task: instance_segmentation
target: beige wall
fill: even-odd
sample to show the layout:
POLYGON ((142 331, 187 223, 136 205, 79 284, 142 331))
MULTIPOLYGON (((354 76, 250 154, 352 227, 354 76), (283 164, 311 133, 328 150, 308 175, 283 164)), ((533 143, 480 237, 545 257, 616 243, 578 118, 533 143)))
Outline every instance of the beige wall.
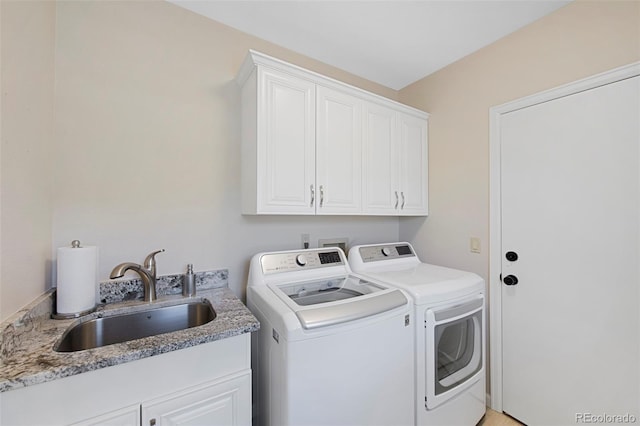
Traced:
POLYGON ((24 2, 0 1, 1 31, 0 86, 1 90, 0 153, 0 284, 0 321, 44 292, 50 268, 52 227, 51 185, 53 126, 53 117, 55 14, 55 4, 51 2, 24 2))
POLYGON ((51 285, 55 278, 48 265, 55 260, 55 248, 75 239, 101 247, 99 278, 105 280, 112 266, 121 261, 141 261, 147 252, 163 246, 168 251, 158 257, 160 274, 179 272, 191 261, 197 270, 229 266, 232 288, 242 295, 249 255, 261 250, 298 247, 301 233, 310 233, 312 239, 348 236, 353 244, 402 238, 412 241, 426 260, 476 271, 486 277, 488 266, 488 107, 639 59, 639 2, 577 2, 402 90, 400 94, 242 33, 165 2, 2 2, 2 161, 0 318, 7 317, 51 285), (248 217, 240 215, 239 105, 233 77, 250 47, 430 112, 430 218, 425 219, 363 218, 248 217), (482 238, 482 255, 473 255, 467 250, 470 235, 482 238))
POLYGON ((488 278, 489 200, 489 108, 522 97, 636 61, 640 60, 640 1, 586 1, 578 0, 481 50, 401 90, 400 101, 430 112, 429 143, 429 185, 430 217, 425 220, 417 219, 401 220, 400 237, 412 241, 424 259, 431 262, 474 271, 488 278), (469 240, 472 236, 482 238, 481 254, 469 253, 469 240))
POLYGON ((400 101, 430 112, 429 135, 429 201, 430 213, 427 219, 403 219, 400 223, 400 239, 411 241, 424 261, 477 272, 488 281, 489 268, 489 109, 494 106, 640 60, 640 1, 588 1, 578 0, 569 5, 427 77, 401 90, 399 97, 400 101), (480 237, 481 254, 469 253, 469 237, 480 237))
POLYGON ((302 233, 310 234, 312 247, 319 238, 348 237, 353 244, 397 239, 399 224, 395 218, 244 217, 240 213, 240 131, 238 95, 233 78, 250 47, 394 99, 398 93, 250 36, 163 1, 112 1, 2 2, 2 25, 3 95, 2 200, 2 318, 6 318, 55 283, 55 249, 75 239, 100 248, 99 279, 107 279, 111 268, 121 261, 141 262, 148 252, 161 247, 168 250, 157 258, 159 274, 182 272, 190 262, 198 270, 226 267, 230 269, 230 285, 238 295, 243 295, 249 257, 258 251, 300 247, 302 233))

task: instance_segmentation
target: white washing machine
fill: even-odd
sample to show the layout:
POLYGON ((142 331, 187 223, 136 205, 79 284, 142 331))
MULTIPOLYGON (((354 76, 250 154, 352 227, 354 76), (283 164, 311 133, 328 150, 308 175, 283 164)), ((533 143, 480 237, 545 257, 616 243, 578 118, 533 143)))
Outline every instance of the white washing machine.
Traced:
POLYGON ((255 255, 251 260, 247 291, 247 305, 261 323, 260 331, 253 335, 252 360, 254 395, 254 424, 277 426, 330 425, 380 425, 397 426, 414 424, 413 307, 411 300, 402 291, 353 275, 343 252, 336 248, 263 253, 255 255))
POLYGON ((415 360, 416 370, 415 391, 416 425, 476 425, 486 412, 485 367, 486 342, 485 331, 485 284, 482 278, 473 273, 422 263, 408 242, 355 246, 349 252, 349 262, 353 271, 369 278, 374 282, 379 282, 404 290, 413 297, 416 321, 415 336, 415 360))

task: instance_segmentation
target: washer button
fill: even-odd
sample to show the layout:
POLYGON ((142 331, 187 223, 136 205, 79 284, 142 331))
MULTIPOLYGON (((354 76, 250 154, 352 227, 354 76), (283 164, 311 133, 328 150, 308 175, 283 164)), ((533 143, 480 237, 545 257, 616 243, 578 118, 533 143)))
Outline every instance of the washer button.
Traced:
POLYGON ((391 253, 391 249, 389 247, 385 247, 382 249, 382 253, 385 257, 390 255, 391 253))

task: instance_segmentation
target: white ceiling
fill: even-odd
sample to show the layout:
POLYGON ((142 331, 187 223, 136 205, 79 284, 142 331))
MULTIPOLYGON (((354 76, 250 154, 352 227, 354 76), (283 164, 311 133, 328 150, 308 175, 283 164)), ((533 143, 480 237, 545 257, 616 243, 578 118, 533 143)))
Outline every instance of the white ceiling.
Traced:
POLYGON ((422 0, 415 1, 399 0, 357 1, 337 0, 257 1, 233 0, 167 0, 173 3, 247 33, 396 90, 400 89, 493 42, 569 3, 570 0, 422 0))

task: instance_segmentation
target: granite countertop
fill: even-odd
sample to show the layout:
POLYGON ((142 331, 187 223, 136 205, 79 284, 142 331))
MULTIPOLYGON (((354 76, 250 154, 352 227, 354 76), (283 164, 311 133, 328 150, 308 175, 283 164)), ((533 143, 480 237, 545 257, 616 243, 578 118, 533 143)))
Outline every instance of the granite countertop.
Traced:
POLYGON ((196 279, 198 289, 196 297, 186 298, 175 292, 181 288, 180 275, 163 280, 164 290, 159 280, 158 294, 165 294, 152 304, 140 300, 140 280, 101 283, 101 300, 106 303, 99 306, 97 311, 77 319, 54 320, 50 318, 54 299, 53 291, 49 291, 3 323, 0 332, 0 392, 37 384, 140 359, 258 330, 260 323, 226 285, 226 274, 223 281, 219 279, 209 288, 202 288, 202 280, 196 279), (214 320, 204 325, 188 329, 77 352, 54 352, 53 347, 70 325, 90 320, 102 316, 108 316, 159 307, 200 300, 209 300, 217 315, 214 320))

